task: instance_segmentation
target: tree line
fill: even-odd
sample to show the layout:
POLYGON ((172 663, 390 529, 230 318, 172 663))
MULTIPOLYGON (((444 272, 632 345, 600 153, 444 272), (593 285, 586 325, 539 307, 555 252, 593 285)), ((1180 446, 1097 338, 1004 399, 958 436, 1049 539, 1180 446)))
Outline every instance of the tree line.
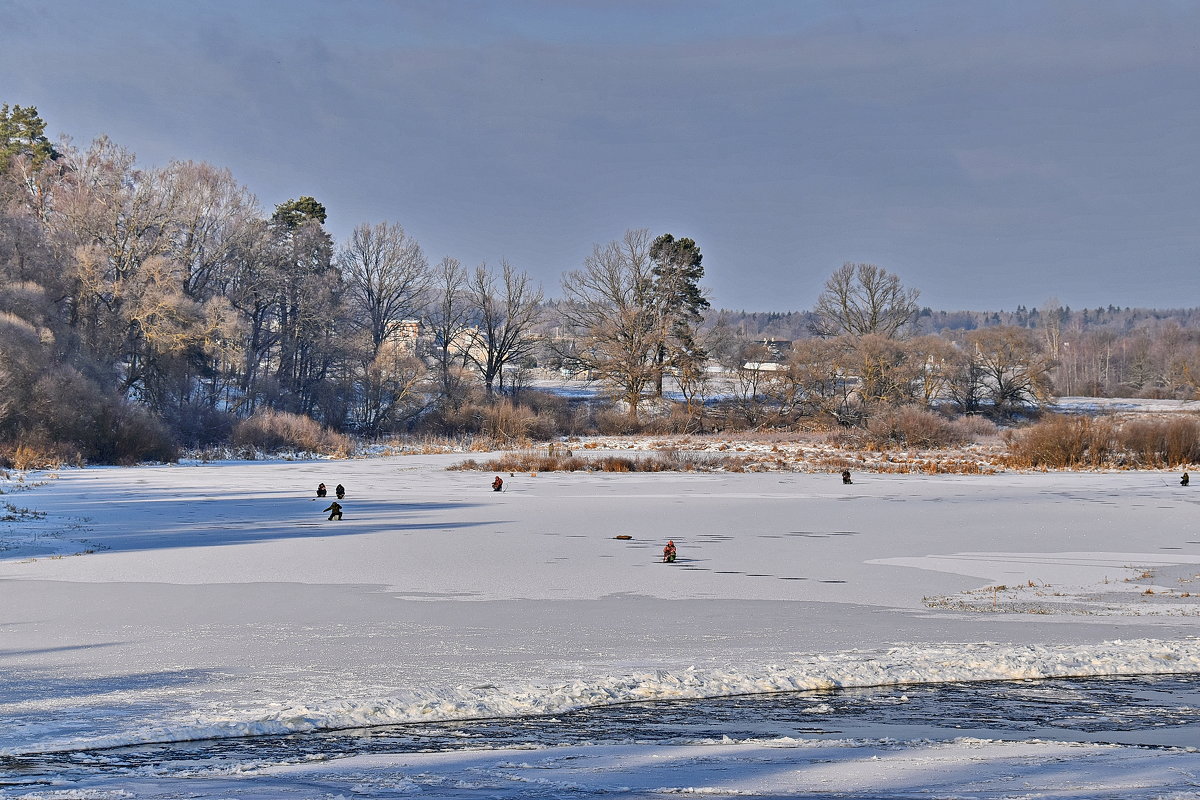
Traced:
MULTIPOLYGON (((1073 309, 1051 299, 1038 307, 1019 306, 1012 311, 936 311, 924 306, 917 311, 910 325, 910 336, 934 335, 962 343, 975 331, 990 328, 1017 328, 1029 331, 1041 352, 1050 357, 1048 377, 1056 395, 1079 396, 1194 399, 1200 396, 1200 308, 1159 309, 1106 307, 1073 309)), ((722 310, 716 314, 718 324, 731 330, 728 342, 780 340, 790 341, 811 337, 816 324, 814 311, 782 312, 753 312, 722 310)), ((736 353, 728 350, 726 361, 736 361, 736 353)))
MULTIPOLYGON (((227 169, 183 160, 150 170, 137 164, 134 154, 103 136, 86 148, 50 143, 36 108, 0 105, 0 429, 3 442, 72 442, 93 458, 106 459, 132 439, 202 445, 226 439, 237 422, 267 410, 309 417, 331 428, 371 435, 404 429, 418 419, 444 418, 478 395, 486 404, 507 391, 513 365, 531 363, 545 331, 548 310, 541 287, 524 271, 505 261, 468 267, 449 256, 432 265, 416 241, 397 222, 362 223, 340 244, 325 228, 326 207, 308 195, 278 203, 269 215, 227 169)), ((664 235, 647 244, 646 272, 633 290, 644 311, 647 375, 661 395, 664 374, 689 359, 704 359, 694 333, 708 304, 699 291, 700 255, 694 241, 664 235)))
POLYGON ((1062 308, 931 331, 939 313, 918 307, 918 292, 874 264, 846 264, 832 275, 812 311, 778 316, 768 324, 802 323, 785 354, 772 352, 753 316, 713 311, 703 289, 702 253, 695 240, 636 229, 594 249, 581 266, 562 276, 560 297, 549 301, 529 274, 506 261, 469 267, 448 256, 434 264, 398 222, 361 223, 340 243, 325 228, 327 209, 310 195, 284 200, 267 213, 227 169, 185 160, 143 169, 129 151, 103 136, 84 148, 49 141, 36 108, 3 105, 0 116, 0 448, 65 445, 93 460, 117 460, 226 441, 241 422, 268 413, 295 414, 336 430, 371 436, 415 428, 452 433, 491 417, 522 388, 522 368, 537 364, 592 378, 607 390, 612 405, 595 404, 584 413, 555 406, 557 428, 596 427, 598 415, 629 430, 665 416, 686 431, 733 425, 794 425, 803 420, 861 424, 879 407, 950 404, 960 411, 1005 413, 1046 402, 1056 382, 1080 391, 1129 386, 1150 391, 1193 392, 1188 329, 1080 330, 1062 308))

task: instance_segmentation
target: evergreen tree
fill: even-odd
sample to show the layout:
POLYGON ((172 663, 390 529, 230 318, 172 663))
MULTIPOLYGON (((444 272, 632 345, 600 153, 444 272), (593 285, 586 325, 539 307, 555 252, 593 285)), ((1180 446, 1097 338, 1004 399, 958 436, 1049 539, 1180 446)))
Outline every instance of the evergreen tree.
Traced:
MULTIPOLYGON (((342 278, 333 264, 333 237, 321 226, 327 217, 325 207, 309 195, 277 205, 272 217, 274 260, 271 279, 277 330, 277 354, 273 362, 277 396, 270 399, 273 405, 301 414, 313 415, 339 353, 340 339, 339 324, 346 324, 342 303, 342 278)), ((335 425, 341 422, 326 411, 326 421, 335 425)))
POLYGON ((661 397, 663 390, 663 372, 667 366, 685 369, 704 360, 708 356, 697 341, 697 331, 703 319, 702 312, 710 306, 699 285, 704 273, 700 249, 694 240, 685 237, 677 240, 670 234, 663 234, 654 240, 650 249, 653 276, 652 301, 657 323, 658 345, 655 359, 657 396, 661 397))
POLYGON ((278 205, 272 217, 272 222, 285 228, 294 229, 309 221, 315 221, 323 226, 327 217, 326 208, 314 198, 310 196, 301 196, 300 198, 287 201, 278 205))
POLYGON ((61 157, 44 134, 46 123, 39 117, 36 107, 15 105, 11 107, 5 104, 0 106, 0 173, 7 170, 12 159, 17 156, 26 156, 30 158, 34 169, 41 166, 47 161, 61 157))

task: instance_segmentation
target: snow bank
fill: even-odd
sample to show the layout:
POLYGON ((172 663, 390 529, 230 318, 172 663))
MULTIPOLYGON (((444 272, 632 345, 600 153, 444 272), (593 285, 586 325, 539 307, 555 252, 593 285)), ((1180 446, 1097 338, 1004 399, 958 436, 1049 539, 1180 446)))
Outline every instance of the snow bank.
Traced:
POLYGON ((239 718, 201 717, 95 737, 45 741, 31 747, 0 750, 0 755, 102 748, 136 744, 279 734, 397 724, 558 714, 584 708, 635 702, 706 698, 766 693, 952 682, 1159 674, 1200 673, 1200 637, 1170 641, 1145 639, 1121 640, 1074 646, 971 644, 896 647, 879 652, 855 651, 803 657, 791 663, 767 665, 752 669, 660 671, 569 682, 550 686, 482 686, 441 691, 415 691, 371 702, 339 702, 275 707, 242 713, 239 718))

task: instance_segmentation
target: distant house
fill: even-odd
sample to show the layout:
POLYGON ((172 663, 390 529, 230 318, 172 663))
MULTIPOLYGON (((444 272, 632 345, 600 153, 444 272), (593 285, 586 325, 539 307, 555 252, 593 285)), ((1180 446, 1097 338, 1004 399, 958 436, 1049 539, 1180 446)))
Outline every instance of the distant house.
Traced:
POLYGON ((788 357, 792 350, 793 344, 792 340, 775 339, 774 337, 755 341, 755 343, 763 348, 770 357, 769 361, 782 364, 787 361, 788 357))
POLYGON ((385 340, 384 344, 398 352, 411 355, 416 353, 418 341, 422 332, 422 326, 420 320, 414 319, 406 319, 401 321, 385 340))
POLYGON ((478 361, 485 361, 487 357, 487 349, 484 343, 482 334, 477 326, 471 326, 456 333, 449 343, 448 350, 453 355, 478 361))
POLYGON ((754 343, 759 349, 760 356, 766 356, 760 360, 748 361, 743 364, 742 369, 763 372, 771 372, 783 370, 792 349, 792 340, 785 340, 769 338, 755 341, 754 343))
POLYGON ((417 339, 421 334, 422 322, 418 319, 405 319, 400 322, 394 334, 397 337, 407 339, 417 339))

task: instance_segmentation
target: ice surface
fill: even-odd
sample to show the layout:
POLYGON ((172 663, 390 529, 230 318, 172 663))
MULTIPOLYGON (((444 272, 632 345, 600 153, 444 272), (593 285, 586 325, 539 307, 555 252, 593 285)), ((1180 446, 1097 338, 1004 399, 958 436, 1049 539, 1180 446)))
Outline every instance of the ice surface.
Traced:
MULTIPOLYGON (((508 492, 491 493, 489 474, 444 471, 456 456, 413 456, 352 461, 230 463, 74 470, 28 478, 44 484, 10 496, 15 504, 47 516, 0 522, 0 597, 0 752, 20 753, 126 743, 480 716, 557 712, 593 704, 821 687, 1071 675, 1200 672, 1190 582, 1200 570, 1200 538, 1194 531, 1194 497, 1169 475, 1154 473, 1057 473, 978 476, 857 475, 853 486, 820 474, 505 474, 508 492), (311 492, 318 482, 346 484, 345 520, 329 523, 311 492), (667 537, 679 544, 679 562, 658 563, 667 537), (55 542, 51 550, 30 549, 35 536, 55 542)), ((967 745, 949 747, 965 770, 967 745)))

